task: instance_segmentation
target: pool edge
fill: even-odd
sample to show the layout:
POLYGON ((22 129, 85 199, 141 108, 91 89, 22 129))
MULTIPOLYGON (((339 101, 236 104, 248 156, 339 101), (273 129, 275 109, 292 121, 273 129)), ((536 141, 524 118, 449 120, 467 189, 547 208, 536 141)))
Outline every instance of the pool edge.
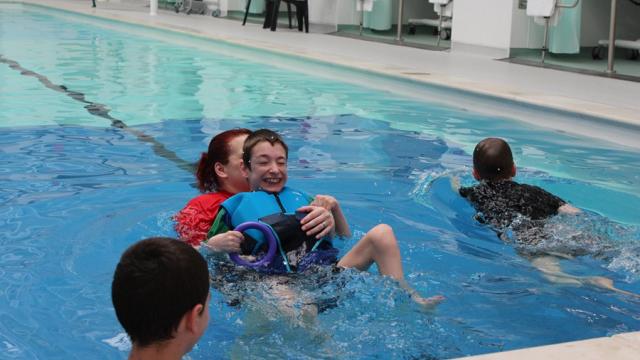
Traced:
POLYGON ((510 360, 514 359, 523 360, 532 360, 545 359, 549 360, 562 359, 583 359, 634 360, 640 357, 640 331, 635 332, 622 333, 607 337, 602 337, 584 340, 521 349, 466 357, 463 359, 476 360, 510 360))

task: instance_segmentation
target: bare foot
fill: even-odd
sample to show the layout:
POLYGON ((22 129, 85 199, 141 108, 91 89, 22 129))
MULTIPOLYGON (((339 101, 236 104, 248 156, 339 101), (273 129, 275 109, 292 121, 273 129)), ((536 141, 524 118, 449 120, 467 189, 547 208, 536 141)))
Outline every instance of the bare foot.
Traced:
POLYGON ((420 305, 425 309, 427 310, 431 310, 435 308, 438 304, 445 300, 445 297, 441 295, 438 295, 427 298, 425 298, 417 294, 413 294, 411 297, 413 301, 420 305))
POLYGON ((586 283, 600 288, 609 290, 623 294, 632 296, 636 297, 640 297, 640 295, 631 292, 616 288, 612 280, 608 278, 600 276, 590 276, 592 277, 587 277, 582 280, 586 283))

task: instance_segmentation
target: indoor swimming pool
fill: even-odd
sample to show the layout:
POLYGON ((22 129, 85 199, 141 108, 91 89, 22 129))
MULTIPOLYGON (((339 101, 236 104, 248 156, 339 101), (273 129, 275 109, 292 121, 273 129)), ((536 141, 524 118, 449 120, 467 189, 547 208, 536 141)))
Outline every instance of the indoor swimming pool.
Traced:
MULTIPOLYGON (((547 280, 522 253, 522 248, 498 238, 493 231, 475 222, 472 208, 450 187, 455 177, 464 185, 473 184, 470 155, 477 141, 492 135, 509 140, 519 169, 516 180, 543 187, 584 210, 579 216, 556 216, 546 225, 553 236, 533 250, 553 252, 581 248, 587 255, 560 261, 564 271, 577 276, 606 276, 627 292, 640 292, 640 148, 535 126, 497 110, 470 111, 463 98, 454 106, 432 102, 329 77, 271 59, 273 55, 197 38, 38 7, 0 2, 0 334, 0 357, 22 359, 124 359, 130 346, 112 308, 110 286, 116 262, 128 245, 149 236, 175 236, 172 217, 197 192, 191 168, 214 134, 233 127, 270 128, 281 133, 289 145, 289 184, 313 194, 330 194, 339 199, 355 233, 353 238, 335 243, 344 254, 368 229, 381 222, 392 225, 399 240, 407 281, 424 295, 443 294, 447 299, 433 312, 422 311, 392 280, 379 277, 375 268, 365 273, 346 271, 320 285, 309 279, 296 285, 310 296, 334 303, 308 328, 282 318, 266 286, 259 283, 233 289, 243 301, 236 307, 217 291, 212 291, 211 320, 207 332, 189 355, 191 359, 231 358, 352 359, 386 358, 411 359, 448 358, 578 340, 640 330, 640 299, 594 288, 555 284, 547 280)), ((626 133, 640 132, 629 126, 626 133)))

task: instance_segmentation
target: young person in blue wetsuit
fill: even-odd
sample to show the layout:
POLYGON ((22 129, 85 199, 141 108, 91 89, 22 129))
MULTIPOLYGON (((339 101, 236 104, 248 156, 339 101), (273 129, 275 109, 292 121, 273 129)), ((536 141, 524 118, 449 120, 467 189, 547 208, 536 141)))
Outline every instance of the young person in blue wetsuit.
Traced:
MULTIPOLYGON (((516 168, 510 146, 505 140, 497 138, 485 138, 477 144, 473 153, 473 176, 480 183, 470 187, 459 188, 459 193, 468 200, 477 211, 477 218, 480 222, 490 225, 503 240, 509 228, 515 233, 515 242, 519 245, 535 245, 547 236, 544 230, 544 220, 559 214, 577 214, 581 211, 560 198, 539 187, 515 182, 516 168)), ((615 288, 611 279, 598 276, 580 277, 567 274, 561 270, 558 259, 584 254, 533 253, 527 254, 533 265, 541 271, 550 280, 557 283, 580 285, 586 284, 634 296, 638 295, 615 288)))
MULTIPOLYGON (((329 196, 319 200, 327 203, 322 206, 302 192, 286 187, 288 175, 287 171, 288 147, 278 134, 270 130, 264 129, 254 132, 245 141, 243 151, 243 171, 249 182, 251 192, 237 194, 222 204, 208 237, 224 234, 238 238, 243 235, 231 230, 243 222, 260 220, 270 225, 276 232, 279 238, 279 247, 274 260, 265 268, 258 270, 274 274, 285 274, 295 272, 303 272, 315 266, 335 266, 339 268, 355 268, 364 272, 375 262, 381 274, 389 276, 396 280, 411 293, 412 298, 419 303, 431 307, 444 299, 440 296, 425 299, 409 288, 404 279, 400 253, 393 230, 387 225, 382 224, 375 227, 370 231, 341 259, 337 259, 338 250, 330 243, 333 235, 350 236, 349 226, 337 201, 329 196)), ((248 231, 249 237, 243 241, 241 246, 243 254, 258 254, 264 251, 264 239, 261 233, 248 231)))

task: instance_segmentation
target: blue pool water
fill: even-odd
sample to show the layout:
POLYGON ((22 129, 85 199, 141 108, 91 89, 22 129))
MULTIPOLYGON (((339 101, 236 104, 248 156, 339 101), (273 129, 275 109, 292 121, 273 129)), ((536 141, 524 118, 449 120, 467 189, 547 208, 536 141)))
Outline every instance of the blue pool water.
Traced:
POLYGON ((489 135, 509 139, 519 166, 518 180, 544 187, 586 211, 576 218, 557 217, 548 224, 558 234, 549 248, 571 246, 576 233, 600 238, 598 244, 589 244, 594 255, 560 262, 570 274, 607 276, 625 290, 640 293, 640 155, 640 150, 538 128, 504 116, 469 113, 462 102, 458 108, 417 101, 385 92, 262 64, 261 55, 234 57, 233 47, 34 7, 0 3, 0 305, 0 358, 125 358, 128 345, 110 304, 110 285, 114 267, 125 248, 143 237, 174 234, 171 216, 196 194, 193 175, 184 168, 204 150, 212 134, 231 127, 272 128, 282 133, 290 145, 290 184, 313 193, 329 193, 339 198, 357 236, 338 244, 345 253, 366 230, 383 221, 393 226, 399 239, 407 279, 422 294, 443 294, 448 298, 434 313, 421 312, 393 282, 370 273, 346 272, 320 287, 302 283, 299 290, 315 297, 337 299, 337 306, 320 314, 313 328, 300 328, 274 311, 275 301, 260 284, 243 290, 243 305, 231 308, 217 291, 213 293, 210 329, 189 356, 194 359, 227 358, 446 358, 576 340, 640 330, 640 300, 591 288, 556 285, 546 280, 512 245, 501 242, 492 231, 473 222, 471 208, 451 190, 448 178, 458 176, 463 184, 472 184, 469 153, 478 140, 489 135))

